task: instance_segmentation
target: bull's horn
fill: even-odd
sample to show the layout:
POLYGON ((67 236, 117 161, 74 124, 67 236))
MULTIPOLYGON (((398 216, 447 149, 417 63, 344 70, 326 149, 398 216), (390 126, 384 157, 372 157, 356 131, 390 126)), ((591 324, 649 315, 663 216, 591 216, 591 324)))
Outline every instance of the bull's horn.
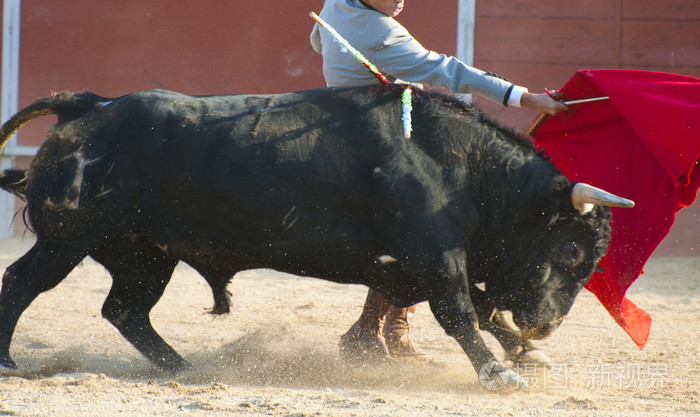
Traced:
POLYGON ((594 205, 614 207, 624 207, 629 208, 634 207, 635 203, 632 201, 612 194, 600 189, 584 183, 578 183, 573 187, 571 195, 573 206, 582 214, 586 214, 592 210, 594 205))

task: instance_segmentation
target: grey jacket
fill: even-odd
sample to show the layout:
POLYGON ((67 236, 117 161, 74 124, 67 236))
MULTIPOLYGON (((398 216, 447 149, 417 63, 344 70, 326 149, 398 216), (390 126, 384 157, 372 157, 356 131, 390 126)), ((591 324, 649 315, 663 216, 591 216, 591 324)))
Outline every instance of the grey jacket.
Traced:
MULTIPOLYGON (((518 105, 522 92, 527 90, 498 77, 467 65, 457 59, 425 49, 406 29, 392 18, 365 6, 358 0, 326 0, 319 16, 324 20, 383 73, 407 82, 423 84, 434 87, 445 87, 456 93, 476 93, 503 104, 518 105), (516 91, 512 94, 513 86, 516 91)), ((326 30, 316 24, 310 36, 312 48, 323 55, 323 72, 328 86, 356 86, 376 83, 377 79, 349 53, 345 53, 326 30)))

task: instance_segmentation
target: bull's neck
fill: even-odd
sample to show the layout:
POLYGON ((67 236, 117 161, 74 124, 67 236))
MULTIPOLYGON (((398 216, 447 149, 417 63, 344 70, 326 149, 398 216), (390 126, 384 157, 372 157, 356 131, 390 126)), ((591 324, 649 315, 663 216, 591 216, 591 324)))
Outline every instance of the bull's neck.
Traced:
POLYGON ((469 177, 470 195, 480 215, 482 236, 486 241, 512 227, 523 217, 523 211, 531 207, 536 200, 548 194, 552 183, 552 178, 556 173, 556 169, 546 160, 534 151, 522 145, 505 141, 486 139, 480 145, 481 151, 477 158, 473 158, 468 161, 466 170, 469 177))

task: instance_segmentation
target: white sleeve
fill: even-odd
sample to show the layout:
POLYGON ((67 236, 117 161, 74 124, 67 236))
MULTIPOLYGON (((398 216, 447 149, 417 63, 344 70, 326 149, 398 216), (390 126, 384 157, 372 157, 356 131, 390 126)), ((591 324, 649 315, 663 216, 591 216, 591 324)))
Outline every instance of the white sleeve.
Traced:
MULTIPOLYGON (((513 84, 506 80, 467 65, 456 58, 437 53, 426 49, 416 41, 402 26, 398 25, 390 30, 389 34, 381 45, 370 53, 368 57, 380 70, 397 78, 410 82, 422 83, 434 87, 445 87, 456 93, 476 93, 499 103, 506 104, 507 93, 513 84)), ((522 92, 517 93, 514 87, 511 92, 517 95, 519 106, 519 96, 522 92)))
POLYGON ((520 86, 514 85, 508 98, 507 103, 508 106, 521 107, 521 99, 523 94, 528 91, 528 89, 520 86))

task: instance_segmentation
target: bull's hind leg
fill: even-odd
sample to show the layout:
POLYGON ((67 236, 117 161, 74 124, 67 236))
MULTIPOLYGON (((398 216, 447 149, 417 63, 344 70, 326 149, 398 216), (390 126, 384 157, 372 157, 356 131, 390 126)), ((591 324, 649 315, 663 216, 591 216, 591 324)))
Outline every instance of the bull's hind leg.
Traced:
POLYGON ((149 315, 151 310, 161 297, 170 279, 178 260, 169 256, 158 248, 124 242, 101 249, 91 255, 108 269, 113 278, 113 284, 102 309, 102 315, 115 326, 126 339, 147 358, 161 368, 172 370, 183 369, 188 363, 169 345, 161 337, 152 326, 149 315))
POLYGON ((87 250, 71 247, 50 246, 38 241, 29 251, 18 260, 7 268, 2 279, 2 288, 0 292, 0 367, 16 369, 16 363, 10 358, 9 349, 16 325, 21 315, 36 297, 41 293, 51 289, 58 285, 87 254, 87 250))
POLYGON ((226 267, 219 267, 215 262, 210 259, 209 262, 189 259, 185 261, 196 270, 206 281, 211 288, 214 301, 214 304, 210 313, 214 315, 222 315, 230 313, 231 297, 226 288, 236 273, 246 267, 234 268, 230 266, 226 267))

